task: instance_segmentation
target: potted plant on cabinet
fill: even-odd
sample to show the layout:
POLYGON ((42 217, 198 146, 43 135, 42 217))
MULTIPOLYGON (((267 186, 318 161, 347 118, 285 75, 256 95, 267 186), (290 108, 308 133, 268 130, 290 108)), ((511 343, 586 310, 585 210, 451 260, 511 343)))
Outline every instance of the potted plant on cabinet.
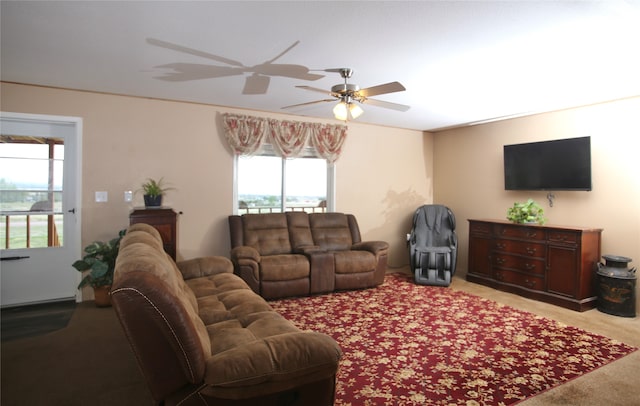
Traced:
POLYGON ((165 186, 163 178, 161 178, 157 181, 151 178, 149 178, 142 184, 141 189, 144 197, 145 207, 158 207, 162 205, 162 199, 165 192, 173 189, 173 188, 165 186))
POLYGON ((546 221, 543 208, 532 199, 529 199, 523 203, 515 202, 513 206, 508 209, 507 214, 507 219, 517 224, 531 223, 544 224, 546 221))
POLYGON ((90 285, 94 290, 95 300, 96 306, 101 307, 111 306, 111 302, 109 294, 113 280, 116 259, 119 251, 120 241, 127 231, 123 229, 119 232, 118 237, 114 238, 107 242, 96 241, 85 247, 84 252, 85 254, 83 258, 74 262, 71 266, 80 272, 90 271, 83 278, 78 286, 78 290, 85 286, 90 285))

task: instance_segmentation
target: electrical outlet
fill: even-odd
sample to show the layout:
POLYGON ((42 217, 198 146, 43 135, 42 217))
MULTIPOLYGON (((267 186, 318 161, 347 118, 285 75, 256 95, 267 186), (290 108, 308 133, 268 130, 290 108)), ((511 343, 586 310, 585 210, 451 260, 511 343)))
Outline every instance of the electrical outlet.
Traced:
POLYGON ((124 194, 124 201, 127 202, 131 202, 133 199, 133 192, 131 191, 125 191, 124 194))
POLYGON ((100 203, 104 202, 108 202, 108 192, 106 191, 96 191, 95 194, 95 202, 99 202, 100 203))

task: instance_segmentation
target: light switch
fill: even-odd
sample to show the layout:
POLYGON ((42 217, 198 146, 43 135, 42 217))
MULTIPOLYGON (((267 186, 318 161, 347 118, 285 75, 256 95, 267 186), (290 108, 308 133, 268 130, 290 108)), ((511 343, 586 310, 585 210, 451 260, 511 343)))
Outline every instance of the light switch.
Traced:
POLYGON ((127 202, 131 202, 133 199, 133 192, 131 191, 125 191, 124 194, 124 201, 127 202))
POLYGON ((95 202, 108 202, 108 192, 106 191, 96 191, 95 194, 95 202))

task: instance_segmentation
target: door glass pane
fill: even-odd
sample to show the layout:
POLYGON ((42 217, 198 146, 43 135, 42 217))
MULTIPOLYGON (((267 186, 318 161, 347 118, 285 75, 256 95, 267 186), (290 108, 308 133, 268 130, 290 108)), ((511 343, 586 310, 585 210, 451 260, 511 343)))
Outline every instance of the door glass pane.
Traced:
POLYGON ((238 158, 238 192, 239 214, 250 213, 257 213, 282 212, 282 158, 271 156, 259 156, 245 157, 243 156, 238 158))
POLYGON ((326 160, 317 158, 301 158, 297 159, 291 159, 286 161, 286 210, 293 211, 320 212, 324 212, 326 208, 327 178, 327 167, 326 160))
POLYGON ((0 249, 15 249, 63 246, 63 233, 62 196, 64 148, 62 139, 52 138, 28 137, 1 135, 0 140, 0 249))

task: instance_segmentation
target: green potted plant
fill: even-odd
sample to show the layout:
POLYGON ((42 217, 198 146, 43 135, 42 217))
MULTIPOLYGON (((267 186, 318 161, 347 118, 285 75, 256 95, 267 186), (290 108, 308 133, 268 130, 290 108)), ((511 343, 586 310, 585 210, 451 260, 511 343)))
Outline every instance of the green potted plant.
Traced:
POLYGON ((515 223, 521 224, 526 223, 533 223, 544 224, 546 221, 543 208, 532 199, 529 199, 523 203, 515 202, 513 206, 508 209, 507 214, 507 219, 515 223))
POLYGON ((95 241, 84 248, 85 254, 83 258, 74 262, 71 266, 80 272, 90 271, 86 273, 78 286, 79 289, 85 286, 90 285, 94 290, 96 306, 101 307, 110 306, 111 303, 109 293, 113 280, 116 259, 119 251, 120 241, 127 231, 124 229, 119 232, 118 237, 114 238, 107 242, 95 241))
POLYGON ((158 207, 162 205, 162 200, 164 193, 168 191, 173 189, 173 188, 165 186, 163 178, 161 178, 157 181, 151 178, 147 178, 147 180, 142 184, 141 189, 142 190, 145 204, 146 207, 158 207))

